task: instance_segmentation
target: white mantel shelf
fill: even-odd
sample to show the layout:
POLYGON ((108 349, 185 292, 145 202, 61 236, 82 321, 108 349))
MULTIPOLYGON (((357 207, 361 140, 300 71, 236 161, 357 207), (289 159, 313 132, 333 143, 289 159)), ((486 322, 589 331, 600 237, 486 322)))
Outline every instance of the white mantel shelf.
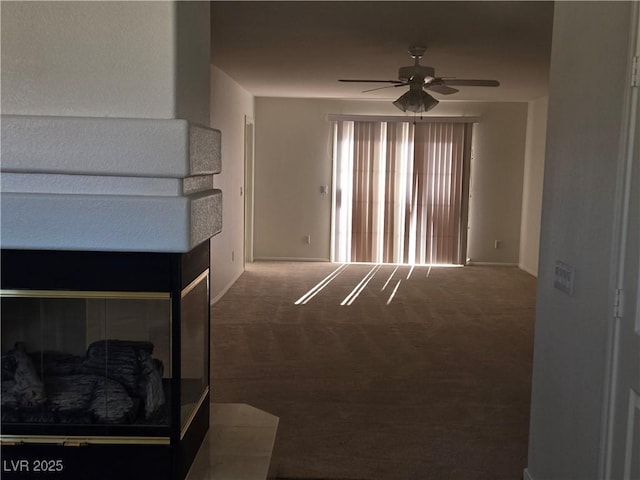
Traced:
POLYGON ((3 248, 57 250, 140 251, 185 252, 219 232, 222 227, 222 192, 213 188, 213 175, 221 171, 221 136, 219 131, 189 123, 183 120, 110 118, 2 116, 2 148, 0 205, 1 209, 0 243, 3 248))

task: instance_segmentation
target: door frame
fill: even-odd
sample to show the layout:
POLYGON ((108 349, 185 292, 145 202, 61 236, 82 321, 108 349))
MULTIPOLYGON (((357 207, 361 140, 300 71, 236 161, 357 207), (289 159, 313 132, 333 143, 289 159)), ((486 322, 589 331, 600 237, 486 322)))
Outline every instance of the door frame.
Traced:
MULTIPOLYGON (((639 313, 640 303, 640 286, 629 286, 629 268, 638 268, 638 265, 629 266, 628 262, 630 243, 629 225, 631 212, 632 188, 638 188, 638 182, 633 186, 634 164, 638 168, 640 152, 640 135, 636 132, 640 126, 640 79, 637 72, 634 86, 629 81, 624 95, 625 105, 621 134, 621 156, 618 169, 618 182, 614 230, 616 250, 613 259, 613 268, 611 296, 614 309, 610 324, 607 348, 607 361, 605 377, 605 396, 603 404, 603 427, 601 439, 600 471, 598 475, 602 478, 612 478, 626 468, 616 464, 614 447, 628 440, 628 431, 622 432, 615 421, 622 416, 628 416, 629 408, 620 410, 621 395, 626 397, 630 401, 629 394, 624 392, 619 384, 620 366, 629 359, 623 358, 625 352, 620 349, 621 321, 634 322, 639 313), (634 304, 635 308, 624 308, 628 305, 634 304)), ((632 79, 632 69, 637 67, 640 55, 640 4, 633 1, 631 19, 629 58, 629 79, 632 79)), ((640 277, 635 281, 640 283, 640 277)))
POLYGON ((255 123, 254 118, 245 115, 244 124, 244 193, 244 211, 244 222, 243 269, 246 262, 252 263, 254 260, 254 255, 253 248, 254 244, 253 237, 254 215, 254 185, 255 147, 255 123))

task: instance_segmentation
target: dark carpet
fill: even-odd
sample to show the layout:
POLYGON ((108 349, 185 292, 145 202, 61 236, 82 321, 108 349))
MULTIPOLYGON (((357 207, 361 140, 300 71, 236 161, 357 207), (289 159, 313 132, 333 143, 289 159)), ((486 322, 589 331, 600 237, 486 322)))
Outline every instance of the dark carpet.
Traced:
POLYGON ((514 267, 465 267, 461 268, 390 266, 350 265, 306 304, 294 305, 295 301, 339 266, 331 263, 258 262, 247 265, 247 270, 212 310, 212 384, 214 401, 247 403, 281 417, 272 462, 272 471, 282 479, 409 480, 478 480, 521 479, 526 464, 531 378, 535 290, 536 279, 514 267), (340 305, 360 282, 370 279, 352 305, 340 305))

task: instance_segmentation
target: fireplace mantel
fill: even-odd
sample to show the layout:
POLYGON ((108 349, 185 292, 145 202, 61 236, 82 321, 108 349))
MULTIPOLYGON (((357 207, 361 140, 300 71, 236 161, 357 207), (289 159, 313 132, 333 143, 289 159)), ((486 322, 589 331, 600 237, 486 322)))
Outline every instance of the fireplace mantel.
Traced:
POLYGON ((221 231, 222 223, 222 192, 213 188, 213 175, 221 171, 221 137, 219 131, 176 119, 99 118, 2 115, 1 212, 1 244, 4 249, 185 252, 221 231))

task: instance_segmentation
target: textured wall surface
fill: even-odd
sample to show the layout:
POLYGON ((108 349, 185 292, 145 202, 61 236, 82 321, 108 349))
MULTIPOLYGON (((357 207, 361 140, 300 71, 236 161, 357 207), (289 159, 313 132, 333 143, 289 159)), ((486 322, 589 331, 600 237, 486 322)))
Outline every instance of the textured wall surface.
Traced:
POLYGON ((209 126, 209 92, 210 10, 208 2, 153 1, 149 2, 38 2, 2 1, 1 8, 2 109, 4 114, 49 115, 142 118, 179 118, 209 126))
POLYGON ((537 301, 528 475, 535 480, 595 479, 604 477, 600 470, 607 358, 609 326, 613 315, 614 226, 623 114, 627 81, 631 2, 556 2, 549 99, 537 301), (573 295, 568 295, 554 287, 555 261, 561 261, 574 267, 573 295), (607 94, 603 95, 599 84, 586 80, 597 76, 607 71, 607 94))
POLYGON ((175 118, 175 64, 176 49, 175 12, 172 2, 3 2, 1 6, 2 101, 3 114, 12 114, 157 118, 175 118))

